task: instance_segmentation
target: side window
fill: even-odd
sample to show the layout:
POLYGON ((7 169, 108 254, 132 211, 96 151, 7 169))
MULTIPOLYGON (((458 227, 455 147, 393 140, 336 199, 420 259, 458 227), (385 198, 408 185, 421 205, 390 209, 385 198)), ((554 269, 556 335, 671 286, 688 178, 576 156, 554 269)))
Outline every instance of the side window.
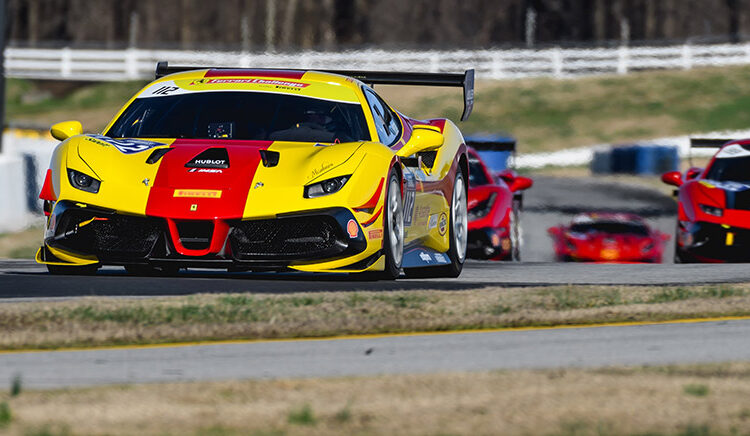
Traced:
POLYGON ((401 136, 401 126, 398 116, 385 104, 381 98, 368 88, 364 88, 364 93, 372 113, 378 135, 381 142, 385 145, 389 146, 394 144, 401 136))

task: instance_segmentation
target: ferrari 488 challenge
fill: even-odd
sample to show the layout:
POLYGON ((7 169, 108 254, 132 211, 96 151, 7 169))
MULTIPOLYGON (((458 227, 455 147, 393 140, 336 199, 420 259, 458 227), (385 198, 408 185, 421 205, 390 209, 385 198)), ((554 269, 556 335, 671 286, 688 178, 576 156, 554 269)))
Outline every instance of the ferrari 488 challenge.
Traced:
POLYGON ((668 235, 652 228, 638 215, 623 213, 584 213, 575 216, 570 224, 553 227, 548 230, 554 241, 554 247, 557 258, 561 261, 609 262, 638 262, 661 263, 665 242, 669 239, 668 235))
POLYGON ((468 249, 467 254, 470 258, 500 260, 520 260, 521 229, 520 222, 520 214, 523 202, 522 193, 534 184, 530 178, 520 176, 506 166, 508 155, 515 151, 515 139, 502 140, 498 138, 467 138, 469 158, 468 229, 468 249), (481 152, 500 159, 502 168, 492 168, 480 156, 481 152))
POLYGON ((675 262, 750 262, 750 139, 733 141, 724 139, 694 139, 690 141, 693 147, 716 148, 718 149, 705 169, 699 168, 690 168, 683 174, 677 171, 669 172, 662 175, 662 179, 665 183, 678 187, 678 212, 675 245, 675 262))
POLYGON ((473 107, 473 69, 461 74, 283 70, 169 66, 163 61, 157 65, 156 79, 129 100, 101 134, 83 134, 81 124, 73 121, 54 124, 50 133, 61 142, 55 149, 41 194, 48 217, 43 244, 36 258, 54 273, 92 273, 102 265, 120 265, 135 273, 173 273, 184 267, 225 268, 235 270, 285 270, 352 273, 369 272, 383 278, 396 278, 402 270, 408 274, 458 277, 464 261, 467 243, 467 199, 469 160, 461 131, 448 119, 415 120, 396 112, 371 87, 380 84, 455 86, 464 88, 464 121, 473 107))

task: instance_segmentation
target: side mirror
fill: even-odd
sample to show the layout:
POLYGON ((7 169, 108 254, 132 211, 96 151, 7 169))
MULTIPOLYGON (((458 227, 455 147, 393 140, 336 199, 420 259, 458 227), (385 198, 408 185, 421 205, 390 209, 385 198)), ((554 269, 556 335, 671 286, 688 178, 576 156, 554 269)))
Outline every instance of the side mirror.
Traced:
POLYGON ((665 233, 661 233, 660 236, 661 240, 666 242, 667 241, 671 239, 671 237, 670 235, 665 233))
POLYGON ((685 174, 685 178, 686 180, 690 180, 694 179, 700 175, 703 170, 702 168, 698 167, 692 167, 687 170, 685 174))
POLYGON ((399 150, 395 153, 401 157, 408 157, 420 152, 436 150, 444 144, 444 137, 437 127, 426 125, 415 125, 410 140, 399 150))
POLYGON ((558 227, 551 227, 549 228, 548 229, 548 233, 553 236, 556 236, 560 234, 561 232, 560 228, 558 227))
POLYGON ((64 121, 53 125, 50 130, 51 135, 56 139, 63 141, 73 136, 81 134, 83 130, 80 121, 64 121))
POLYGON ((678 187, 683 184, 681 173, 678 171, 673 171, 665 173, 661 176, 662 183, 663 181, 665 184, 672 185, 678 187))
POLYGON ((533 184, 533 180, 527 177, 517 176, 512 182, 508 188, 513 192, 521 191, 530 188, 533 184))
POLYGON ((510 186, 516 178, 517 176, 516 172, 511 169, 506 169, 496 173, 496 177, 504 181, 510 186))

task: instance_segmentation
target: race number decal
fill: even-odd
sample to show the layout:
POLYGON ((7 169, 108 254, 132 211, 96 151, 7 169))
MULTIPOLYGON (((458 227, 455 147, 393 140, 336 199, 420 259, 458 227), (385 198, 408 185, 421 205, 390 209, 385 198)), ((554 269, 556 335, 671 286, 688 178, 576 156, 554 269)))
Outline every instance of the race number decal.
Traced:
POLYGON ((114 139, 103 135, 95 134, 86 135, 88 140, 104 146, 114 146, 116 149, 125 154, 131 154, 141 152, 157 146, 161 146, 165 145, 164 143, 135 139, 114 139))
POLYGON ((404 201, 404 226, 411 226, 414 212, 416 192, 416 182, 413 174, 408 171, 404 173, 405 184, 404 201))

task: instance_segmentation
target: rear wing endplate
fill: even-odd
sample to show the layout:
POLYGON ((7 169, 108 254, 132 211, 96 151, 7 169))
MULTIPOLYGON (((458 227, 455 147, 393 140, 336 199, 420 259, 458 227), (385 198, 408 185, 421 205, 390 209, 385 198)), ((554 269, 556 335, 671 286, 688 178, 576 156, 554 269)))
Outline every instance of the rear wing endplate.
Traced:
MULTIPOLYGON (((467 70, 463 73, 426 73, 404 72, 391 72, 348 70, 333 70, 315 69, 309 70, 343 75, 359 80, 369 85, 401 85, 424 86, 447 86, 463 88, 463 109, 461 121, 467 120, 473 108, 474 102, 474 69, 467 70)), ((170 66, 167 61, 159 61, 156 67, 155 75, 157 79, 172 73, 201 69, 239 69, 235 67, 170 66)), ((267 68, 263 70, 274 70, 267 68)))
POLYGON ((733 140, 734 139, 711 138, 690 138, 690 148, 721 148, 725 144, 733 140))

